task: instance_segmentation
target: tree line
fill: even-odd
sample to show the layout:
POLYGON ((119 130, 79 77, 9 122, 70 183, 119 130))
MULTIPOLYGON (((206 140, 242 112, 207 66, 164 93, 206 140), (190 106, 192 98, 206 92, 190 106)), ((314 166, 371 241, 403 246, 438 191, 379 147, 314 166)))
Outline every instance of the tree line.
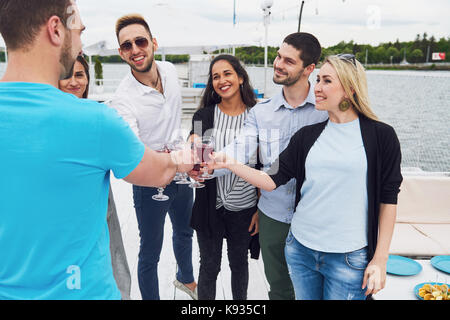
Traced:
MULTIPOLYGON (((427 32, 422 35, 417 35, 415 41, 400 42, 398 39, 394 42, 382 43, 377 46, 365 44, 359 44, 353 41, 348 42, 342 41, 336 45, 325 48, 323 48, 320 60, 323 61, 326 56, 342 53, 350 53, 355 55, 358 60, 364 64, 398 64, 405 58, 410 63, 418 63, 433 62, 432 57, 432 52, 442 52, 446 53, 446 62, 450 62, 450 37, 437 39, 434 36, 428 37, 427 32)), ((236 56, 246 64, 264 64, 264 48, 253 46, 252 47, 236 48, 236 56)), ((273 62, 277 55, 278 47, 268 47, 268 58, 269 64, 273 62)))
MULTIPOLYGON (((433 36, 429 37, 426 32, 421 35, 418 33, 414 41, 399 42, 398 38, 395 42, 382 43, 377 46, 373 46, 366 44, 359 44, 353 41, 348 42, 342 41, 335 45, 323 49, 321 62, 326 56, 341 53, 351 53, 355 55, 358 60, 364 64, 398 64, 405 58, 410 63, 416 63, 433 62, 431 56, 433 52, 442 52, 446 53, 446 62, 450 62, 450 37, 437 39, 433 36)), ((264 47, 251 46, 249 47, 241 47, 235 49, 236 56, 244 63, 248 65, 264 65, 264 47)), ((123 62, 119 55, 111 56, 92 56, 92 62, 98 60, 102 63, 121 63, 123 62)), ((174 63, 185 63, 189 61, 190 55, 166 55, 166 61, 174 63)), ((276 58, 279 47, 268 47, 268 61, 270 65, 276 58)), ((5 61, 5 53, 0 51, 0 61, 5 61)), ((156 60, 162 60, 161 55, 155 55, 156 60)), ((219 50, 212 53, 219 54, 219 50)))
POLYGON ((401 42, 398 39, 394 42, 382 43, 377 46, 373 46, 365 44, 358 44, 352 41, 347 43, 343 41, 334 46, 324 49, 322 57, 329 55, 340 53, 353 53, 359 61, 363 63, 374 64, 388 64, 392 63, 397 64, 403 61, 404 57, 410 63, 418 63, 433 62, 432 57, 432 52, 442 52, 446 53, 446 62, 450 62, 450 37, 437 39, 434 36, 428 37, 427 32, 422 35, 417 34, 415 41, 401 42))
MULTIPOLYGON (((112 56, 92 56, 92 60, 93 62, 98 60, 102 63, 123 63, 123 61, 119 55, 114 55, 112 56)), ((168 61, 174 63, 184 63, 189 62, 190 56, 186 54, 187 55, 166 55, 166 61, 168 61)), ((155 59, 160 61, 161 59, 162 61, 162 56, 160 55, 155 55, 155 59)))

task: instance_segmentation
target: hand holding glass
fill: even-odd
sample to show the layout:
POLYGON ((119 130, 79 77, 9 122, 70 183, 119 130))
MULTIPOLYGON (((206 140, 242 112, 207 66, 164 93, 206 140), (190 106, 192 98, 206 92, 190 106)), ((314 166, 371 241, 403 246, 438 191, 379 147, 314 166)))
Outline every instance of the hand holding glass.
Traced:
MULTIPOLYGON (((210 156, 214 150, 214 138, 212 137, 204 137, 200 142, 199 140, 195 147, 197 152, 198 157, 201 161, 202 163, 206 163, 210 162, 211 160, 210 156)), ((202 175, 199 176, 200 179, 204 179, 206 180, 215 178, 213 176, 208 173, 208 165, 206 164, 204 167, 204 171, 202 175)))
MULTIPOLYGON (((183 185, 191 184, 191 183, 188 179, 188 174, 186 173, 177 173, 178 178, 174 179, 175 182, 176 180, 176 184, 183 185)), ((179 151, 179 150, 183 150, 185 147, 186 143, 182 138, 178 138, 172 143, 173 149, 179 151)))
MULTIPOLYGON (((156 201, 165 201, 169 200, 169 198, 168 196, 163 194, 164 190, 164 188, 160 188, 162 187, 158 188, 158 194, 152 196, 152 199, 156 201)), ((157 150, 156 151, 156 152, 161 153, 169 153, 172 151, 165 145, 163 146, 157 150)))
MULTIPOLYGON (((198 139, 197 139, 192 143, 192 147, 195 155, 197 159, 195 159, 195 164, 192 171, 199 172, 201 168, 202 156, 202 140, 198 139)), ((198 182, 191 177, 192 182, 189 186, 189 187, 194 189, 203 188, 206 186, 205 185, 198 182)), ((199 175, 198 178, 204 180, 199 175)))

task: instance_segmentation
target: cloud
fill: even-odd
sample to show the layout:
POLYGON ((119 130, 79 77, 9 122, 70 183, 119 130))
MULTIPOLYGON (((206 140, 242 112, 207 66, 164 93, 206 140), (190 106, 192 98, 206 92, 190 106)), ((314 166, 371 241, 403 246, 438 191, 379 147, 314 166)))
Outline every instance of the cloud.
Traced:
MULTIPOLYGON (((162 46, 204 45, 248 43, 258 45, 263 42, 264 30, 260 0, 236 0, 238 25, 233 29, 233 0, 112 0, 77 0, 83 20, 87 28, 83 36, 83 43, 89 45, 105 39, 112 46, 117 46, 114 31, 114 26, 117 19, 124 14, 138 12, 144 15, 148 20, 153 32, 162 46)), ((421 0, 398 0, 392 1, 376 0, 305 0, 302 22, 302 30, 317 35, 323 46, 334 45, 342 40, 349 41, 353 39, 359 43, 377 44, 381 42, 414 40, 415 36, 424 32, 437 38, 449 36, 450 22, 448 15, 450 8, 450 1, 446 0, 425 1, 421 0)), ((269 45, 278 46, 284 36, 297 30, 300 0, 274 0, 272 19, 269 29, 269 45)), ((4 42, 0 39, 0 45, 4 42)))

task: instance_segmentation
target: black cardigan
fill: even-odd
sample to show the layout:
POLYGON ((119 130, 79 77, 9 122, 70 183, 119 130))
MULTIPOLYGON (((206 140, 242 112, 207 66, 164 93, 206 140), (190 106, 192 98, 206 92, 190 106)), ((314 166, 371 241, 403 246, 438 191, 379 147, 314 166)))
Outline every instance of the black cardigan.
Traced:
MULTIPOLYGON (((195 189, 195 200, 193 206, 191 222, 191 227, 195 230, 206 233, 210 237, 214 231, 211 227, 217 224, 216 204, 217 190, 216 179, 211 179, 204 182, 205 188, 195 189)), ((194 115, 192 121, 192 128, 190 135, 194 134, 194 126, 194 122, 201 122, 202 126, 202 130, 201 134, 204 135, 206 131, 214 127, 214 116, 215 106, 212 106, 204 108, 198 109, 194 115)), ((251 257, 258 260, 259 254, 259 246, 258 235, 253 237, 250 245, 251 257)), ((195 132, 197 135, 200 132, 195 132)))
MULTIPOLYGON (((196 230, 203 232, 210 236, 212 232, 210 226, 215 225, 215 221, 212 221, 217 218, 215 213, 216 209, 216 199, 217 195, 216 184, 216 179, 204 180, 205 187, 200 189, 195 189, 195 200, 193 205, 191 223, 191 227, 196 230)), ((194 115, 192 121, 192 128, 190 135, 194 134, 194 122, 201 122, 202 126, 202 135, 208 130, 214 127, 214 107, 199 108, 194 115)))
MULTIPOLYGON (((390 126, 384 123, 372 120, 360 114, 360 127, 367 160, 368 224, 368 248, 369 258, 372 259, 375 252, 378 238, 378 231, 380 204, 396 204, 400 186, 402 181, 401 168, 401 155, 400 144, 394 129, 390 126)), ((302 186, 305 179, 305 164, 308 153, 326 126, 328 121, 304 127, 292 137, 288 146, 280 155, 272 168, 278 168, 278 172, 270 170, 269 174, 275 183, 277 187, 286 183, 292 178, 296 178, 297 182, 296 189, 296 208, 300 200, 302 186)))

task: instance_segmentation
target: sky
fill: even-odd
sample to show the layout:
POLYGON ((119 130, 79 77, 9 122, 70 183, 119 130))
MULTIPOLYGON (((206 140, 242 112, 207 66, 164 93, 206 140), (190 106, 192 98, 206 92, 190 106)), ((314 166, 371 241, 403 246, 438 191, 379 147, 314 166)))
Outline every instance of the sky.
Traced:
MULTIPOLYGON (((131 13, 140 13, 147 19, 153 34, 157 39, 160 46, 226 45, 230 44, 265 45, 265 30, 260 0, 236 0, 237 23, 233 26, 233 0, 77 0, 83 22, 87 28, 82 37, 83 45, 88 46, 105 39, 107 47, 112 49, 117 47, 114 29, 116 20, 123 15, 131 13)), ((302 18, 301 31, 313 33, 325 48, 343 41, 352 40, 357 43, 377 45, 381 42, 411 41, 419 34, 426 32, 429 36, 433 35, 438 39, 442 37, 450 37, 449 0, 305 0, 302 18)), ((268 45, 279 46, 286 35, 297 31, 301 0, 273 0, 271 20, 268 30, 268 45)), ((4 42, 0 38, 0 46, 4 42)))

